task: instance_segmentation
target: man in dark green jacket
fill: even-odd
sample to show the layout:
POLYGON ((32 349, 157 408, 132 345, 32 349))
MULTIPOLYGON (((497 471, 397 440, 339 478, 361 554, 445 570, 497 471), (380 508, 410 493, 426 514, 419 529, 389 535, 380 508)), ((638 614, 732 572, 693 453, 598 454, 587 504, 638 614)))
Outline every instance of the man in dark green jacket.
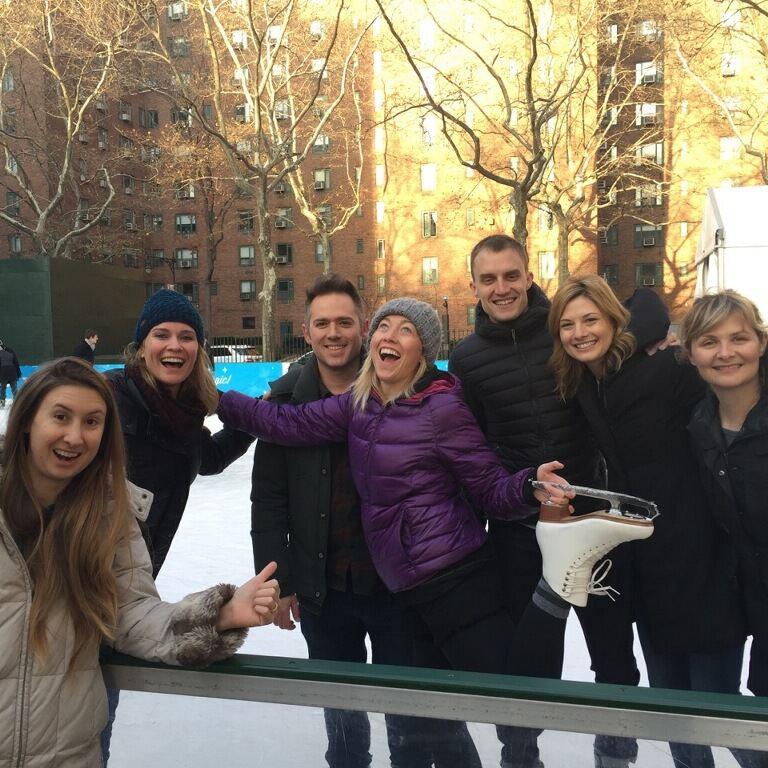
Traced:
MULTIPOLYGON (((370 638, 373 663, 410 665, 414 635, 406 617, 378 578, 364 541, 358 499, 349 466, 346 443, 318 447, 284 448, 260 440, 256 446, 252 483, 252 539, 256 566, 276 560, 282 595, 274 623, 283 629, 293 630, 298 619, 312 659, 363 662, 367 661, 366 636, 370 638)), ((271 385, 271 399, 277 403, 303 403, 342 393, 350 387, 360 368, 365 325, 363 302, 353 284, 338 275, 321 276, 307 292, 304 337, 314 351, 271 385)), ((480 767, 479 758, 464 724, 455 724, 439 733, 444 724, 387 714, 386 721, 392 768, 427 768, 432 765, 432 738, 447 752, 454 746, 460 753, 446 754, 442 766, 480 767)), ((370 726, 366 713, 326 709, 325 716, 328 745, 326 759, 330 768, 367 768, 370 764, 370 726)))

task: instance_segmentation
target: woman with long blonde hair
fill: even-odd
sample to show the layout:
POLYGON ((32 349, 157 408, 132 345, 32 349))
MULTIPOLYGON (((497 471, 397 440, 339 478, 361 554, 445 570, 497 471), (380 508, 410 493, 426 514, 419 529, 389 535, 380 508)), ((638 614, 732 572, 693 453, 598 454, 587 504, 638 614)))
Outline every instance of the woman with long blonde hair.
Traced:
POLYGON ((93 768, 101 763, 99 734, 107 718, 105 691, 98 659, 99 645, 103 639, 119 650, 145 659, 195 666, 231 656, 244 639, 242 628, 270 622, 279 596, 272 563, 240 589, 222 584, 173 604, 162 603, 155 589, 150 562, 135 518, 146 518, 152 494, 125 481, 123 442, 114 398, 104 379, 83 361, 66 357, 37 369, 20 391, 11 410, 3 446, 0 480, 0 639, 0 763, 19 767, 93 768))
MULTIPOLYGON (((133 341, 125 351, 125 368, 107 372, 107 378, 116 398, 127 454, 127 476, 130 481, 152 492, 153 502, 142 530, 151 557, 154 577, 158 575, 183 516, 192 482, 199 475, 217 474, 246 452, 253 440, 249 435, 226 428, 212 435, 204 425, 204 419, 215 411, 218 401, 210 360, 203 347, 204 333, 202 318, 190 301, 177 291, 163 289, 152 295, 145 303, 137 323, 133 341)), ((110 719, 103 735, 104 764, 108 761, 111 729, 118 700, 118 691, 109 689, 110 719)))
MULTIPOLYGON (((744 640, 742 621, 728 572, 728 554, 715 530, 685 429, 694 407, 703 396, 703 386, 692 366, 679 363, 671 347, 649 356, 629 328, 629 315, 606 282, 596 275, 569 278, 556 293, 550 310, 549 327, 554 343, 552 362, 559 391, 565 398, 576 395, 607 464, 607 488, 656 501, 660 514, 652 540, 641 546, 630 545, 630 583, 620 585, 621 600, 629 601, 628 622, 635 618, 651 686, 738 693, 744 640)), ((684 744, 670 744, 676 767, 712 765, 710 748, 684 744)), ((649 290, 643 298, 655 311, 667 313, 659 298, 649 290)))

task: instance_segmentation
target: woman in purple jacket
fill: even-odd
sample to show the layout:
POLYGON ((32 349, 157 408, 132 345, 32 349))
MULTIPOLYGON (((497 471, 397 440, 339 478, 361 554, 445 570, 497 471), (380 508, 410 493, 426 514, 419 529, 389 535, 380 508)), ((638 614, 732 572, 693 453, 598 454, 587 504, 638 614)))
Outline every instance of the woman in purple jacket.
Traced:
MULTIPOLYGON (((369 354, 351 391, 303 405, 276 405, 231 391, 222 395, 218 413, 225 423, 275 443, 294 446, 347 441, 354 480, 360 496, 363 529, 375 567, 387 587, 406 605, 415 608, 453 668, 473 671, 559 677, 565 625, 570 603, 585 599, 587 592, 603 591, 589 579, 596 557, 578 570, 580 596, 565 590, 565 574, 587 550, 576 529, 586 527, 569 525, 579 552, 557 536, 555 559, 562 560, 563 583, 556 592, 542 579, 520 623, 516 627, 505 607, 493 555, 475 507, 494 517, 509 519, 528 517, 539 502, 567 508, 572 492, 559 487, 567 485, 555 472, 563 466, 557 460, 510 476, 489 447, 464 400, 458 380, 433 366, 441 340, 440 320, 432 307, 415 299, 405 298, 388 301, 372 318, 369 334, 369 354), (549 492, 533 489, 529 481, 534 478, 551 483, 549 492)), ((626 526, 614 520, 599 521, 602 555, 626 537, 646 538, 653 526, 626 526)), ((544 560, 552 562, 553 548, 545 535, 541 540, 544 560)))

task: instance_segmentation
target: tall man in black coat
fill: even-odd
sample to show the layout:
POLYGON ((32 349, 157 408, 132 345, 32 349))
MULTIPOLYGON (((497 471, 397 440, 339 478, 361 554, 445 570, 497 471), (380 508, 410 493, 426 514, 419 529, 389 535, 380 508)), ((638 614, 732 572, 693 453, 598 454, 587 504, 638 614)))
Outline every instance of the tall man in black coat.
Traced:
MULTIPOLYGON (((466 398, 489 442, 510 473, 556 459, 564 464, 563 474, 572 484, 603 487, 601 461, 583 414, 576 402, 563 402, 555 390, 555 382, 549 364, 553 343, 546 326, 550 303, 529 272, 527 251, 516 240, 500 233, 482 239, 471 251, 472 288, 479 301, 476 310, 475 332, 459 343, 449 359, 449 370, 460 378, 466 398)), ((593 599, 577 613, 583 628, 597 682, 636 685, 640 680, 633 652, 633 641, 628 601, 593 599)), ((489 533, 500 562, 506 590, 506 600, 515 620, 519 620, 541 576, 541 557, 535 535, 536 516, 517 522, 489 520, 489 533)), ((620 766, 636 756, 637 744, 632 740, 598 736, 595 743, 596 766, 620 766)), ((509 756, 509 765, 540 766, 535 731, 519 729, 521 761, 509 756)), ((614 551, 611 584, 622 583, 622 557, 614 551)))
MULTIPOLYGON (((285 448, 259 440, 256 447, 252 480, 252 534, 255 564, 277 561, 281 592, 280 605, 274 623, 283 629, 294 629, 298 620, 312 659, 366 662, 366 635, 370 638, 373 663, 408 665, 412 658, 412 632, 406 617, 378 578, 363 537, 358 498, 350 470, 346 443, 329 446, 285 448)), ((314 352, 270 385, 272 400, 277 403, 304 403, 342 393, 350 387, 359 370, 366 327, 363 303, 354 285, 336 274, 320 277, 307 292, 304 337, 314 352)), ((479 768, 480 761, 465 726, 389 715, 385 716, 392 766, 398 768, 426 768, 432 764, 433 739, 445 754, 443 767, 479 768)), ((325 757, 330 768, 365 768, 370 765, 370 726, 366 713, 327 708, 325 714, 328 748, 325 757)))

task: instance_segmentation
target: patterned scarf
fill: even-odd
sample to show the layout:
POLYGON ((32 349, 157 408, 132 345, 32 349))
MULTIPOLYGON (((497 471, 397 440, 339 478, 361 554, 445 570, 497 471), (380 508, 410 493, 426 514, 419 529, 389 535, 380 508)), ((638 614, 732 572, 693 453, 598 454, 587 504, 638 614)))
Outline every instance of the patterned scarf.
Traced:
POLYGON ((125 370, 126 377, 132 381, 138 389, 148 408, 155 418, 162 429, 168 431, 175 437, 185 443, 189 443, 199 433, 206 415, 206 410, 199 401, 182 400, 171 396, 166 387, 161 383, 157 381, 157 388, 151 387, 144 379, 138 367, 134 365, 126 365, 125 370))

